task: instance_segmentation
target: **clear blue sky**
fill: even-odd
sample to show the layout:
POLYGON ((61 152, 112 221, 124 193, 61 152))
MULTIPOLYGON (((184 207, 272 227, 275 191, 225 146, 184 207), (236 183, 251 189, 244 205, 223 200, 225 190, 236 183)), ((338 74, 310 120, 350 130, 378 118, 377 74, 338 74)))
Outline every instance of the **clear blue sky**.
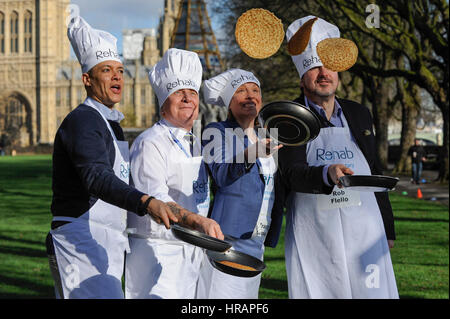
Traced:
MULTIPOLYGON (((123 52, 122 45, 122 30, 127 29, 152 28, 157 28, 160 16, 164 14, 164 0, 108 0, 104 1, 98 0, 71 0, 71 4, 77 5, 79 9, 79 13, 92 27, 110 32, 118 39, 118 48, 119 52, 123 52)), ((212 17, 213 28, 216 32, 216 37, 218 32, 214 19, 212 17)))

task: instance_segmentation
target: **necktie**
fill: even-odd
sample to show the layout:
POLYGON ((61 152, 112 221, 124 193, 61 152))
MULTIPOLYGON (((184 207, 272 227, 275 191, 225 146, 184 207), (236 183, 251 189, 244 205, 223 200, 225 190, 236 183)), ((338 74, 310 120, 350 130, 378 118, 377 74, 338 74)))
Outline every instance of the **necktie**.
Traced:
POLYGON ((184 137, 189 143, 190 147, 190 151, 192 157, 193 156, 193 152, 194 138, 193 134, 191 132, 187 132, 185 136, 184 137))

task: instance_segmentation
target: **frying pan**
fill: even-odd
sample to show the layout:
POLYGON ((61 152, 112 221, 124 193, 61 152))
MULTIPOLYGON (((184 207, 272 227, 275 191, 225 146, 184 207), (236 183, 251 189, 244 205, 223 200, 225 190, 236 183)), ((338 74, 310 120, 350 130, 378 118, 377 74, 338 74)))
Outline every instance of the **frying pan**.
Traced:
POLYGON ((229 250, 225 252, 218 252, 207 250, 206 252, 207 256, 213 267, 225 273, 236 276, 243 277, 253 277, 257 275, 263 271, 267 266, 260 260, 254 257, 244 253, 234 250, 229 250), (256 270, 246 270, 226 265, 221 263, 223 261, 227 261, 254 268, 256 270))
POLYGON ((183 227, 177 224, 171 224, 171 229, 175 236, 178 239, 196 246, 212 251, 223 252, 229 249, 232 245, 222 240, 212 237, 201 232, 183 227))
POLYGON ((339 178, 339 180, 344 187, 349 188, 353 190, 365 192, 384 192, 388 191, 393 190, 399 180, 398 178, 386 176, 378 175, 347 175, 339 178))
POLYGON ((258 120, 262 127, 266 129, 270 137, 282 144, 289 146, 297 146, 302 145, 316 138, 320 131, 320 122, 316 115, 304 106, 298 103, 290 101, 276 101, 265 105, 260 111, 258 115, 258 120), (277 129, 277 135, 274 135, 272 129, 277 129))

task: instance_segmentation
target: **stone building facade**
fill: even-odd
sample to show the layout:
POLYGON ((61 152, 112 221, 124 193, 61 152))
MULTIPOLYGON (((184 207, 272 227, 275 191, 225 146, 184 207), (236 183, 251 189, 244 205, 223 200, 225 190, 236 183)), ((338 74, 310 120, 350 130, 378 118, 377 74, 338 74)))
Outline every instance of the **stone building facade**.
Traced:
MULTIPOLYGON (((0 0, 0 143, 12 149, 19 149, 39 145, 51 145, 58 127, 66 115, 84 100, 86 95, 81 79, 81 70, 78 62, 70 58, 70 45, 66 33, 66 20, 70 12, 68 8, 71 0, 0 0)), ((175 21, 179 0, 165 0, 165 11, 160 20, 158 31, 144 37, 140 57, 136 59, 124 59, 125 73, 125 84, 122 101, 117 107, 126 117, 122 123, 124 127, 143 129, 152 125, 158 117, 158 109, 155 97, 148 80, 148 71, 160 58, 170 45, 170 37, 175 21)))
POLYGON ((0 0, 0 137, 9 136, 17 146, 25 146, 52 142, 56 129, 56 91, 58 70, 64 61, 68 60, 70 56, 70 47, 65 32, 65 9, 70 2, 69 0, 42 0, 38 1, 24 0, 0 0))

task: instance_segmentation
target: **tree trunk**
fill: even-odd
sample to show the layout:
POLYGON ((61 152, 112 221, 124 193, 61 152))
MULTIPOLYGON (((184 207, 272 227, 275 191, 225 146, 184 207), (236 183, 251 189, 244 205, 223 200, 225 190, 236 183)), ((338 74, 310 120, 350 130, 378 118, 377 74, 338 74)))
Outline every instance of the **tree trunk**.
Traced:
MULTIPOLYGON (((416 128, 418 112, 418 106, 417 108, 415 97, 417 98, 417 87, 414 85, 408 85, 408 88, 412 88, 410 90, 406 90, 403 85, 399 85, 399 88, 402 92, 402 123, 401 140, 400 149, 401 147, 400 157, 396 164, 394 171, 396 173, 411 173, 411 161, 408 155, 408 150, 414 143, 416 132, 416 128)), ((402 83, 402 80, 398 81, 402 83)))
POLYGON ((372 111, 374 121, 377 152, 382 169, 387 169, 388 161, 388 132, 389 114, 390 114, 388 101, 389 95, 389 89, 388 84, 384 78, 378 78, 374 80, 372 111))

